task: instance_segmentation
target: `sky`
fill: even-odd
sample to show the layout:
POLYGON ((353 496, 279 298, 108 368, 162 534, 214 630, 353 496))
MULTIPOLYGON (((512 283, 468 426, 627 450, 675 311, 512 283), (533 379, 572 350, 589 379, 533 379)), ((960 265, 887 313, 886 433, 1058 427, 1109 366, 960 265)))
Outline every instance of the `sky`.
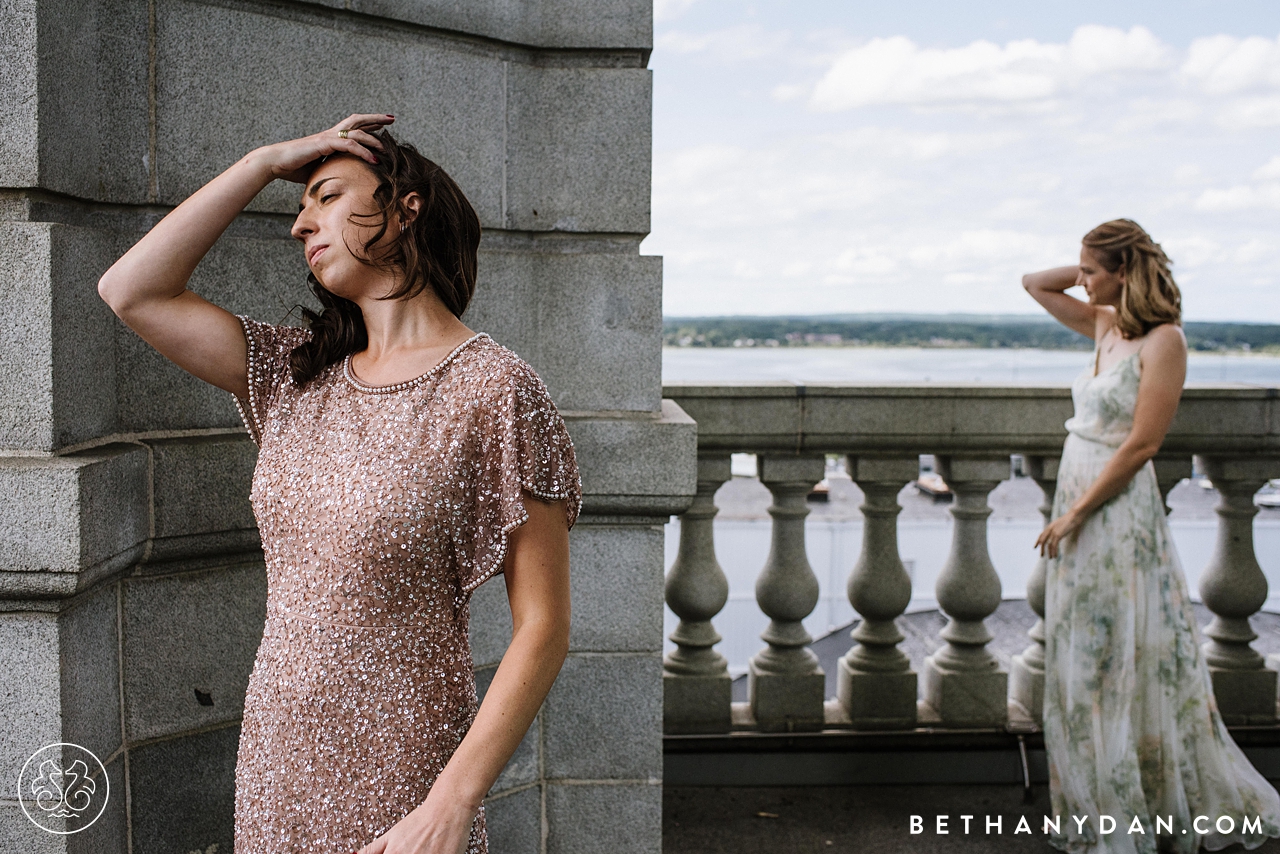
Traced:
POLYGON ((652 230, 640 251, 664 257, 665 316, 877 312, 1033 313, 1040 310, 1019 285, 1022 273, 1077 261, 1082 234, 1103 221, 1124 216, 1138 221, 1171 256, 1186 319, 1280 323, 1280 4, 1272 0, 1196 2, 930 2, 655 0, 652 230))

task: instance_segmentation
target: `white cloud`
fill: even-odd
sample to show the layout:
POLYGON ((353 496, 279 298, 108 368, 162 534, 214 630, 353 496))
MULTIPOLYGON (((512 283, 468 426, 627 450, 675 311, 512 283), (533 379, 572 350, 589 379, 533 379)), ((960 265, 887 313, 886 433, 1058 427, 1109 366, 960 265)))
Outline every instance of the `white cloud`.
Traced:
POLYGON ((1255 36, 1242 39, 1225 35, 1195 39, 1189 47, 1187 57, 1181 69, 1183 77, 1208 94, 1234 94, 1252 89, 1280 87, 1280 38, 1273 40, 1255 36))
POLYGON ((1206 189, 1194 203, 1197 210, 1220 212, 1245 210, 1263 208, 1280 209, 1280 182, 1260 185, 1239 185, 1226 189, 1206 189))
POLYGON ((1219 111, 1216 118, 1218 124, 1230 129, 1244 129, 1280 126, 1280 96, 1253 96, 1251 97, 1239 97, 1228 100, 1219 111))
POLYGON ((898 258, 877 247, 858 247, 844 250, 834 260, 831 266, 836 272, 858 276, 884 276, 898 271, 900 266, 898 258))
POLYGON ((1280 209, 1280 156, 1272 158, 1252 173, 1253 183, 1236 185, 1225 189, 1213 188, 1204 190, 1194 202, 1197 210, 1215 212, 1226 212, 1261 209, 1280 209))
POLYGON ((916 247, 908 253, 909 260, 918 267, 926 269, 946 269, 955 272, 955 268, 968 268, 972 266, 1003 262, 1012 257, 1034 255, 1048 253, 1061 248, 1051 243, 1042 235, 1011 230, 986 228, 966 230, 941 243, 916 247))
POLYGON ((1003 47, 988 41, 976 41, 963 47, 948 49, 922 48, 906 37, 878 38, 841 54, 815 87, 810 104, 821 110, 839 110, 882 104, 924 105, 963 102, 1028 102, 1049 99, 1089 77, 1106 74, 1162 70, 1170 64, 1171 50, 1144 27, 1134 27, 1128 31, 1092 25, 1078 28, 1066 44, 1044 43, 1031 39, 1007 42, 1003 47))
POLYGON ((1077 28, 1067 45, 1065 63, 1069 73, 1088 75, 1132 71, 1148 71, 1165 69, 1171 63, 1172 51, 1145 27, 1136 26, 1127 31, 1104 26, 1088 25, 1077 28))
POLYGON ((945 156, 960 156, 988 153, 1019 142, 1023 136, 1008 132, 982 132, 984 133, 910 130, 896 127, 866 126, 854 130, 823 136, 822 143, 853 156, 878 160, 897 159, 935 160, 945 156))
POLYGON ((1280 181, 1280 155, 1272 158, 1265 164, 1253 172, 1253 178, 1261 180, 1275 180, 1280 181))
POLYGON ((1259 239, 1253 239, 1236 248, 1233 259, 1236 263, 1245 264, 1255 264, 1262 261, 1270 261, 1274 263, 1280 253, 1274 241, 1266 241, 1259 239))
POLYGON ((1142 132, 1157 126, 1187 126, 1200 119, 1204 111, 1204 107, 1197 99, 1184 97, 1172 94, 1167 89, 1154 97, 1147 95, 1141 95, 1131 98, 1125 103, 1123 113, 1117 121, 1115 129, 1125 135, 1142 132))
POLYGON ((803 96, 808 88, 802 85, 780 84, 772 88, 770 93, 775 100, 782 102, 795 100, 803 96))

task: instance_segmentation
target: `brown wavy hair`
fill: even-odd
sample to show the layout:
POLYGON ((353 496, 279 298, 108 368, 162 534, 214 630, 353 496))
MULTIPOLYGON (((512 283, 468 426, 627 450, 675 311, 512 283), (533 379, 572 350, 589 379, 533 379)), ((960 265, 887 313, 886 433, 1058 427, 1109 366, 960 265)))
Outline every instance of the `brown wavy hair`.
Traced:
POLYGON ((1125 277, 1117 312, 1117 325, 1123 337, 1129 340, 1144 335, 1156 326, 1166 323, 1181 325, 1181 302, 1180 291, 1170 271, 1171 260, 1143 228, 1131 219, 1116 219, 1099 225, 1084 236, 1083 245, 1092 249, 1102 266, 1111 273, 1123 272, 1125 277))
MULTIPOLYGON (((475 291, 481 226, 478 215, 458 185, 440 166, 417 151, 413 145, 396 141, 385 128, 374 134, 384 143, 376 164, 361 161, 379 180, 373 195, 374 213, 352 216, 370 220, 375 231, 363 247, 366 264, 403 275, 403 283, 379 299, 409 299, 430 288, 453 314, 461 318, 475 291), (392 214, 400 214, 405 222, 410 212, 403 200, 416 191, 424 203, 396 240, 376 254, 372 249, 386 234, 392 214)), ((301 387, 343 358, 368 346, 368 334, 359 305, 327 290, 311 272, 306 279, 323 309, 318 313, 303 306, 301 311, 313 337, 293 350, 289 358, 292 380, 301 387)))

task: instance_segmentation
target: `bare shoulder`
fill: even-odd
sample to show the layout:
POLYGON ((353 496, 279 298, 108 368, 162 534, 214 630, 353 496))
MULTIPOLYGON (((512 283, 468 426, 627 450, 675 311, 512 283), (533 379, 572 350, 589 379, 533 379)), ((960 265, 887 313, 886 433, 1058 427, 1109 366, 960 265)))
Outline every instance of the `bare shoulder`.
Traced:
POLYGON ((1187 361, 1187 346, 1184 332, 1180 326, 1169 323, 1152 328, 1147 334, 1139 353, 1139 361, 1144 374, 1162 378, 1161 382, 1165 381, 1180 388, 1185 380, 1187 361))
POLYGON ((1151 349, 1154 355, 1186 355, 1187 347, 1185 334, 1181 326, 1173 323, 1166 323, 1155 327, 1148 332, 1143 350, 1151 349))

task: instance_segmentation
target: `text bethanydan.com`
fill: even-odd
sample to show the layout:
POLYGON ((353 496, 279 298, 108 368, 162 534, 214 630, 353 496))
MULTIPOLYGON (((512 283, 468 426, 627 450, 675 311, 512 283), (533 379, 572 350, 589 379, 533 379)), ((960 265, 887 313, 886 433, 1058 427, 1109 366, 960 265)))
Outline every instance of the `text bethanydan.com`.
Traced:
MULTIPOLYGON (((1221 834, 1229 834, 1235 831, 1238 825, 1243 833, 1261 833, 1261 816, 1246 816, 1240 819, 1227 815, 1212 818, 1208 816, 1196 816, 1189 827, 1175 827, 1172 816, 1155 818, 1154 827, 1140 816, 1133 816, 1125 830, 1119 830, 1124 824, 1114 816, 1103 814, 1096 816, 1067 816, 1078 834, 1085 834, 1085 827, 1092 827, 1095 833, 1105 836, 1114 833, 1169 835, 1193 833, 1204 835, 1215 829, 1221 834)), ((1005 816, 935 815, 932 822, 926 822, 923 815, 910 815, 909 831, 913 836, 932 831, 935 835, 983 833, 990 835, 1002 835, 1005 831, 1005 816)), ((1040 832, 1044 835, 1062 835, 1063 816, 1044 816, 1040 832)), ((1010 833, 1034 835, 1035 831, 1026 816, 1020 816, 1010 833)))

